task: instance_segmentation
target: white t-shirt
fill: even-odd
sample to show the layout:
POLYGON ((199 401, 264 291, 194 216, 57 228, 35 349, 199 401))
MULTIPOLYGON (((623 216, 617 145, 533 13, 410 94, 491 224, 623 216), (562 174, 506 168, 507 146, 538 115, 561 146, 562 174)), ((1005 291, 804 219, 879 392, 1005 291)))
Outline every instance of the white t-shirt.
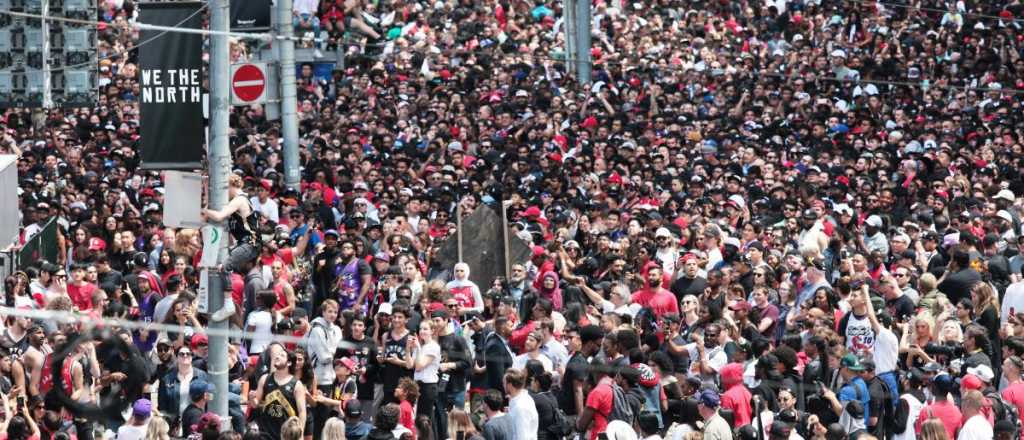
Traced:
POLYGON ((274 324, 271 312, 264 310, 249 313, 246 323, 246 327, 253 327, 254 334, 249 351, 250 354, 261 354, 271 342, 273 336, 272 329, 274 324))
POLYGON ((1002 304, 1000 312, 1000 320, 1001 324, 1005 324, 1011 314, 1010 311, 1011 307, 1017 313, 1024 312, 1024 280, 1010 285, 1007 287, 1002 300, 1002 304))
POLYGON ((272 198, 268 198, 265 203, 261 203, 258 196, 254 196, 249 200, 255 211, 260 212, 262 216, 275 223, 279 223, 279 208, 277 202, 272 198))
MULTIPOLYGON (((512 368, 521 369, 525 369, 526 365, 531 359, 528 352, 518 355, 514 359, 512 368)), ((543 366, 545 371, 549 373, 554 373, 554 367, 553 363, 549 357, 542 353, 540 353, 536 360, 540 362, 543 366)))
MULTIPOLYGON (((713 348, 705 348, 705 353, 708 360, 708 366, 717 372, 728 363, 728 357, 721 345, 713 348)), ((699 358, 699 354, 695 343, 690 343, 685 346, 693 363, 692 362, 689 377, 700 377, 704 376, 696 368, 699 358)), ((715 374, 708 377, 718 376, 715 374)))
POLYGON ((512 418, 516 430, 515 438, 523 440, 535 440, 538 438, 539 416, 535 403, 533 399, 526 390, 521 390, 517 396, 510 399, 508 417, 512 418))
POLYGON ((628 315, 633 319, 642 308, 640 305, 635 303, 627 304, 617 307, 611 302, 607 300, 602 300, 602 313, 611 313, 613 312, 619 315, 628 315))
POLYGON ((139 426, 130 425, 130 424, 123 425, 117 430, 116 440, 141 440, 145 438, 148 425, 148 421, 147 424, 139 426))
POLYGON ((985 417, 980 414, 976 414, 968 419, 961 429, 957 438, 957 440, 990 440, 994 438, 994 434, 992 426, 989 424, 985 417))
POLYGON ((873 360, 876 366, 876 371, 880 374, 894 371, 897 367, 899 343, 898 339, 892 331, 882 328, 880 332, 876 335, 873 353, 873 360))
POLYGON ((440 380, 438 374, 440 365, 441 353, 439 345, 436 342, 432 341, 429 343, 420 347, 423 355, 432 356, 432 360, 425 368, 414 372, 414 380, 425 383, 436 383, 440 380))

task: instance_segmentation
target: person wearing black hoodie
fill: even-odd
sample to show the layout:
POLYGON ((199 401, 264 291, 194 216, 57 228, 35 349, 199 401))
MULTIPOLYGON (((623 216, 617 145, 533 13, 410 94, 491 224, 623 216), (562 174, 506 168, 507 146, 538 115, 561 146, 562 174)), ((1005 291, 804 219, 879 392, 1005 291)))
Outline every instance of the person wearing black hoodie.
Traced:
MULTIPOLYGON (((441 349, 442 357, 440 367, 441 376, 438 385, 438 403, 435 407, 436 433, 447 433, 447 413, 453 408, 464 408, 465 401, 467 374, 473 363, 473 356, 468 347, 466 340, 461 336, 455 333, 448 310, 440 309, 431 313, 431 317, 436 334, 437 341, 441 349)), ((452 303, 453 299, 449 298, 446 303, 452 303)))
POLYGON ((767 403, 769 409, 774 412, 779 411, 778 402, 778 392, 782 387, 782 375, 776 370, 780 360, 772 353, 766 353, 760 357, 755 365, 755 377, 758 381, 758 385, 751 388, 751 394, 762 397, 762 401, 767 403))
POLYGON ((781 345, 772 352, 779 361, 782 386, 795 391, 794 396, 797 400, 796 408, 801 411, 806 411, 806 387, 800 374, 796 369, 799 361, 796 351, 788 345, 781 345))

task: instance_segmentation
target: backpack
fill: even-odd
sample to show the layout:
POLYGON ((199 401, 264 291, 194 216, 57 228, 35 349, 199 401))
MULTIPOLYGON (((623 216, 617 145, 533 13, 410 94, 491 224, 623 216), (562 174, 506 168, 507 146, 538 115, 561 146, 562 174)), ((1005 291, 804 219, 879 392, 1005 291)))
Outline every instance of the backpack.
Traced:
POLYGON ((612 408, 607 417, 608 422, 620 420, 632 426, 635 416, 632 406, 631 406, 623 389, 617 384, 612 384, 613 396, 613 401, 612 408))
POLYGON ((890 389, 887 382, 876 376, 873 380, 878 381, 881 385, 884 391, 883 403, 882 405, 882 413, 879 417, 879 421, 885 433, 892 433, 896 431, 897 427, 897 420, 895 412, 895 408, 892 404, 892 398, 895 391, 890 389))
POLYGON ((565 412, 560 408, 556 399, 550 393, 546 393, 552 404, 551 406, 554 412, 552 421, 550 425, 546 427, 548 433, 555 439, 561 439, 572 434, 574 432, 574 428, 565 412))
POLYGON ((1022 425, 1017 408, 1003 399, 1000 394, 996 392, 985 394, 989 401, 992 407, 993 415, 995 421, 1004 420, 1010 421, 1014 427, 1014 436, 1018 435, 1021 431, 1022 425))

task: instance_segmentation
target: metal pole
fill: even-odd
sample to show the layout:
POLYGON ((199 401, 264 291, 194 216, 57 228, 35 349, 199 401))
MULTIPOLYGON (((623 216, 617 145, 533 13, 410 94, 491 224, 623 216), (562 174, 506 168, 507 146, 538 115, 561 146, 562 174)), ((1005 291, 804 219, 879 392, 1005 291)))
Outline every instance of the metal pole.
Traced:
POLYGON ((462 205, 461 200, 457 205, 456 213, 457 217, 457 250, 458 262, 464 262, 463 257, 463 245, 462 222, 462 205))
POLYGON ((505 246, 503 249, 505 253, 505 279, 512 279, 512 259, 509 255, 509 253, 512 249, 509 239, 509 218, 508 213, 509 207, 505 205, 505 201, 502 201, 502 236, 505 241, 505 246))
MULTIPOLYGON (((40 29, 42 36, 42 48, 43 92, 42 107, 45 109, 53 108, 50 60, 50 25, 49 20, 40 20, 40 29)), ((50 16, 49 0, 42 0, 41 5, 41 16, 50 16)))
MULTIPOLYGON (((228 202, 228 177, 231 164, 229 141, 230 80, 229 75, 230 57, 228 36, 223 35, 211 35, 210 70, 210 133, 208 157, 209 167, 208 197, 210 209, 221 210, 228 202)), ((210 409, 221 418, 221 432, 230 429, 230 419, 228 409, 228 339, 224 332, 211 332, 209 339, 209 372, 216 390, 210 409)), ((206 271, 209 303, 208 310, 212 316, 223 307, 225 299, 223 278, 220 269, 211 268, 206 271)), ((229 0, 209 0, 210 10, 210 29, 216 31, 229 31, 229 0)), ((223 224, 213 224, 218 230, 217 237, 226 237, 218 241, 218 267, 224 263, 227 250, 227 231, 223 224)), ((217 320, 211 319, 209 326, 211 330, 227 331, 229 321, 225 318, 217 320)))
POLYGON ((582 84, 589 84, 591 80, 591 4, 590 0, 577 0, 576 5, 576 18, 577 48, 576 59, 577 57, 577 81, 582 84))
POLYGON ((574 59, 577 57, 576 48, 577 39, 576 30, 576 0, 564 0, 563 9, 563 19, 565 46, 565 60, 566 70, 569 75, 574 75, 576 71, 574 59))
MULTIPOLYGON (((283 157, 285 180, 286 186, 296 190, 300 190, 300 181, 297 110, 297 93, 294 52, 294 39, 284 39, 279 42, 280 54, 281 113, 284 143, 283 148, 283 157)), ((277 0, 279 34, 286 36, 293 36, 292 15, 292 0, 277 0)))

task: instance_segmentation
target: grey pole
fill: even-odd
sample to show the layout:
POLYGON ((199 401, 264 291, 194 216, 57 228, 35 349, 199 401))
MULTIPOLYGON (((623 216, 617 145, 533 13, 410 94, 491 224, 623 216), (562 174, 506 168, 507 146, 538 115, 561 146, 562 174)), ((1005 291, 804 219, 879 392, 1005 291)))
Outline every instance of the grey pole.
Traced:
MULTIPOLYGON (((211 35, 210 70, 210 133, 208 157, 209 171, 208 199, 210 209, 221 210, 228 202, 228 177, 231 165, 231 157, 229 149, 229 137, 230 83, 229 74, 230 58, 228 36, 224 34, 211 35)), ((230 419, 228 411, 228 340, 223 332, 213 332, 209 339, 209 372, 216 390, 210 409, 221 417, 221 431, 230 430, 230 419)), ((223 307, 225 297, 223 279, 219 269, 210 268, 206 271, 208 291, 208 312, 212 315, 223 307)), ((210 29, 216 31, 229 31, 229 0, 209 0, 210 12, 210 29)), ((227 231, 223 224, 212 224, 218 230, 217 237, 221 237, 218 244, 218 266, 224 263, 227 250, 227 231)), ((209 329, 224 331, 228 330, 228 319, 210 320, 209 329)))
MULTIPOLYGON (((297 90, 295 74, 294 39, 286 38, 278 41, 280 52, 281 113, 284 143, 283 148, 283 160, 286 186, 299 191, 300 181, 297 111, 297 90)), ((292 24, 292 0, 277 0, 279 34, 283 36, 292 36, 294 32, 292 24)))
POLYGON ((574 60, 577 56, 576 46, 577 42, 576 23, 576 0, 564 0, 563 7, 563 20, 565 44, 565 60, 566 72, 570 75, 574 75, 576 71, 574 60))
POLYGON ((578 0, 576 3, 576 17, 577 51, 576 55, 577 61, 577 81, 582 84, 589 84, 591 80, 591 2, 588 0, 578 0))
MULTIPOLYGON (((49 109, 53 107, 52 90, 52 81, 51 77, 52 73, 50 65, 51 44, 50 27, 50 20, 40 20, 40 29, 42 36, 42 47, 43 93, 42 108, 49 109)), ((49 0, 41 0, 41 12, 42 16, 46 17, 50 16, 49 0)))

